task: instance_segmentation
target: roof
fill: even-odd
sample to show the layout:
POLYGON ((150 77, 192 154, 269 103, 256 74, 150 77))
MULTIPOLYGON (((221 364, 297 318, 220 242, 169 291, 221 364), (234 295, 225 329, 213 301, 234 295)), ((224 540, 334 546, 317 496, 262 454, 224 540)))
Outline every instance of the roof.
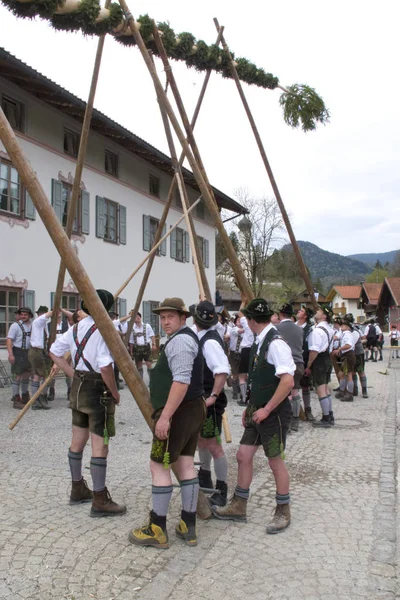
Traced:
MULTIPOLYGON (((0 47, 0 76, 11 82, 42 101, 82 124, 86 106, 85 102, 14 56, 3 48, 0 47)), ((118 144, 142 159, 148 162, 172 176, 174 175, 174 171, 171 158, 99 111, 94 108, 91 123, 91 129, 97 133, 108 138, 114 143, 118 144)), ((218 206, 240 214, 247 214, 248 210, 237 202, 216 188, 212 186, 218 206)), ((186 184, 199 191, 193 172, 183 167, 182 172, 186 184)))
POLYGON ((388 291, 394 301, 396 306, 400 306, 400 277, 396 277, 394 278, 385 278, 380 294, 378 301, 378 305, 382 305, 381 304, 387 292, 388 291))
POLYGON ((338 294, 344 299, 359 299, 361 292, 361 285, 349 285, 345 286, 337 285, 332 287, 332 288, 326 297, 326 301, 332 301, 335 295, 338 294))
MULTIPOLYGON (((293 302, 294 300, 294 302, 302 300, 304 300, 305 297, 310 298, 310 296, 307 289, 306 289, 295 295, 293 302)), ((325 299, 325 295, 321 292, 315 288, 313 288, 314 292, 314 293, 318 293, 318 299, 325 299)))
POLYGON ((372 305, 376 305, 378 302, 383 283, 363 283, 362 286, 365 292, 367 297, 368 303, 372 305))

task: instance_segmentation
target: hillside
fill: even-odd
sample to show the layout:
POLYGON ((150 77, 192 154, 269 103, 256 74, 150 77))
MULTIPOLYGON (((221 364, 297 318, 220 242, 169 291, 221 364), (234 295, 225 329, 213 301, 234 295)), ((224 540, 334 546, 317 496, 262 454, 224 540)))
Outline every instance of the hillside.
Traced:
POLYGON ((349 255, 347 258, 353 259, 359 261, 361 261, 372 267, 373 267, 378 259, 383 266, 387 262, 392 263, 398 250, 394 250, 389 252, 381 253, 366 253, 349 255))
POLYGON ((309 242, 299 241, 298 243, 302 253, 305 262, 310 272, 312 280, 315 282, 319 280, 322 284, 325 292, 333 284, 347 284, 358 283, 366 277, 372 270, 366 263, 324 250, 309 242))

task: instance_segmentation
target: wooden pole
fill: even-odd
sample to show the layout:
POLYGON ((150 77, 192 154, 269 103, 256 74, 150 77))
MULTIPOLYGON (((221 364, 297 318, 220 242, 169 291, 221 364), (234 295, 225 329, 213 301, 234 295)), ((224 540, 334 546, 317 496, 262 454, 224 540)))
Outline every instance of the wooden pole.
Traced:
MULTIPOLYGON (((314 289, 292 228, 285 206, 270 165, 258 130, 247 100, 233 60, 223 34, 221 36, 222 45, 229 59, 232 76, 235 82, 246 113, 248 118, 259 149, 263 162, 269 178, 287 230, 293 250, 297 259, 301 273, 315 311, 318 307, 314 294, 314 289)), ((218 20, 214 17, 214 22, 217 30, 220 34, 222 28, 219 25, 218 20)))
MULTIPOLYGON (((76 167, 72 191, 67 214, 67 221, 65 229, 66 235, 71 239, 73 225, 76 213, 79 198, 84 159, 85 159, 95 96, 101 62, 105 39, 105 35, 99 36, 88 100, 86 105, 80 141, 76 167)), ((60 306, 65 277, 66 269, 64 262, 61 260, 60 264, 52 310, 53 310, 49 335, 49 348, 56 338, 57 316, 60 306)), ((105 6, 107 9, 112 0, 106 0, 105 6)))
POLYGON ((244 293, 247 299, 251 300, 254 296, 250 285, 246 278, 230 239, 221 220, 218 208, 215 201, 211 187, 206 182, 198 163, 194 156, 167 97, 147 49, 125 0, 118 0, 125 13, 126 18, 133 36, 141 52, 156 89, 160 100, 163 104, 195 177, 198 186, 205 201, 207 207, 212 216, 217 229, 225 246, 229 260, 240 288, 244 293))

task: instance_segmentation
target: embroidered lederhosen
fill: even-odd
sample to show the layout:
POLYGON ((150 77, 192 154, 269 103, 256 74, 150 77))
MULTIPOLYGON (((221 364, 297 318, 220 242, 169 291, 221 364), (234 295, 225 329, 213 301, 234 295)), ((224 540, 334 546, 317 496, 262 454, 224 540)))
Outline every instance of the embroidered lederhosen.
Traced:
POLYGON ((31 365, 28 357, 27 340, 31 335, 31 331, 26 331, 22 324, 18 320, 17 323, 21 330, 22 334, 22 340, 21 347, 13 346, 13 353, 15 360, 14 364, 10 366, 12 374, 18 376, 31 370, 31 365))
POLYGON ((31 336, 31 331, 26 331, 21 323, 18 321, 17 323, 21 330, 22 334, 22 341, 21 350, 26 350, 26 338, 31 336))
POLYGON ((135 330, 132 331, 134 343, 133 348, 133 357, 136 362, 140 362, 145 361, 147 362, 152 360, 151 349, 147 341, 147 328, 146 324, 143 324, 143 332, 135 332, 135 330), (144 345, 138 345, 137 343, 137 337, 144 337, 144 345))
POLYGON ((77 349, 74 360, 74 368, 76 369, 81 358, 87 368, 90 372, 94 373, 95 371, 89 361, 86 360, 83 354, 84 349, 87 343, 91 336, 97 329, 97 325, 93 324, 84 336, 81 342, 78 341, 77 333, 78 325, 79 324, 75 324, 73 328, 73 338, 77 349))

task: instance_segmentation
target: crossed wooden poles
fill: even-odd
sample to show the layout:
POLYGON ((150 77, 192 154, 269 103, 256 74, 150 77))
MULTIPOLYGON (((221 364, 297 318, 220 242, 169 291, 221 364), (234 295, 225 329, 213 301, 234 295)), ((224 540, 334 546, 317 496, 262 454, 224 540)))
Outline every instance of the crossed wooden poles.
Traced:
MULTIPOLYGON (((167 74, 168 80, 184 126, 185 133, 180 125, 157 73, 151 56, 143 41, 135 21, 129 10, 125 0, 119 0, 131 31, 141 52, 155 87, 175 173, 169 192, 167 201, 154 240, 154 247, 146 259, 147 265, 129 326, 130 330, 143 297, 156 251, 161 239, 163 229, 174 194, 176 184, 179 190, 184 214, 181 220, 185 219, 191 244, 200 296, 211 298, 203 263, 196 240, 194 225, 188 200, 181 169, 184 158, 188 160, 203 198, 223 242, 240 291, 250 301, 254 296, 251 287, 245 276, 230 239, 225 230, 194 136, 193 130, 212 70, 207 73, 192 122, 189 121, 181 98, 159 33, 154 23, 154 37, 167 74), (182 155, 178 161, 172 137, 171 125, 182 147, 182 155)), ((89 309, 148 425, 152 425, 151 415, 152 411, 148 391, 132 361, 125 345, 102 304, 90 279, 69 241, 78 198, 96 87, 105 36, 99 39, 89 98, 86 108, 71 202, 68 211, 68 218, 66 232, 59 222, 33 169, 25 156, 9 123, 0 108, 0 137, 30 196, 61 258, 57 289, 60 298, 64 279, 61 269, 68 270, 79 292, 89 309)), ((223 28, 216 23, 218 33, 217 44, 221 42, 230 59, 231 68, 241 97, 250 120, 267 171, 281 210, 307 289, 314 299, 313 289, 287 215, 247 102, 232 59, 223 36, 223 28)), ((117 292, 115 298, 119 295, 145 261, 143 261, 117 292)), ((29 403, 10 427, 12 429, 36 398, 32 397, 29 403)), ((57 297, 53 308, 56 315, 57 297)), ((129 340, 130 331, 126 334, 129 340)))

